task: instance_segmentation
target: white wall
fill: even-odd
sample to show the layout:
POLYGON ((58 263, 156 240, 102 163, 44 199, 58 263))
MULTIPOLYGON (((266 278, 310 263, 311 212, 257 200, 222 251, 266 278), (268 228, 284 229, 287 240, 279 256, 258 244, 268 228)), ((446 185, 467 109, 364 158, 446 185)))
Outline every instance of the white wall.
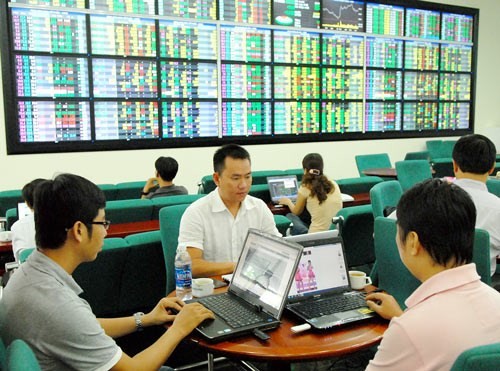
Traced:
MULTIPOLYGON (((50 177, 56 172, 71 172, 84 176, 97 183, 113 183, 146 179, 154 174, 154 160, 161 155, 174 156, 178 161, 181 167, 175 183, 185 185, 190 192, 196 192, 196 184, 202 176, 212 172, 211 158, 216 147, 149 150, 117 151, 53 154, 19 155, 7 156, 4 109, 4 101, 0 98, 0 190, 19 189, 27 182, 37 177, 50 177)), ((325 171, 331 178, 341 178, 358 176, 353 156, 358 154, 387 152, 393 162, 402 159, 406 152, 424 150, 426 138, 409 139, 366 140, 292 144, 258 145, 246 146, 252 156, 253 170, 299 168, 304 154, 311 152, 320 152, 325 160, 325 171)), ((498 90, 500 86, 500 43, 498 39, 498 14, 500 14, 500 0, 465 0, 445 1, 441 0, 436 2, 479 8, 480 15, 478 67, 476 102, 475 131, 489 136, 500 150, 500 102, 498 90)), ((0 97, 3 95, 0 75, 0 97)))

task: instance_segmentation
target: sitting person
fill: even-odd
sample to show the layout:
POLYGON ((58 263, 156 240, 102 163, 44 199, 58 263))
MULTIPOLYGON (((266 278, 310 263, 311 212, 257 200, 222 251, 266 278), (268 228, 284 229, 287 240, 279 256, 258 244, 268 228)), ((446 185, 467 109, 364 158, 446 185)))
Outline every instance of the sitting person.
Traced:
POLYGON ((304 172, 296 203, 295 204, 287 197, 280 199, 279 203, 288 206, 291 212, 286 216, 294 223, 290 234, 295 235, 325 231, 329 229, 332 223, 332 219, 342 207, 341 191, 336 183, 328 179, 323 173, 323 160, 320 154, 314 153, 310 153, 303 158, 302 165, 304 172), (310 222, 301 217, 304 212, 305 209, 310 216, 310 222))
POLYGON ((178 163, 173 157, 162 157, 164 156, 158 158, 155 162, 156 176, 148 179, 143 189, 141 198, 145 198, 150 199, 160 197, 175 195, 185 195, 189 193, 184 186, 178 186, 173 183, 173 180, 177 174, 178 170, 178 163))
POLYGON ((22 196, 27 206, 32 212, 24 217, 18 215, 19 220, 14 223, 11 228, 12 236, 12 244, 13 254, 16 262, 19 262, 19 256, 22 250, 36 248, 35 235, 35 224, 33 211, 34 193, 36 186, 45 180, 45 179, 38 178, 28 183, 22 188, 22 196))
POLYGON ((39 184, 35 193, 34 207, 37 248, 12 276, 3 293, 3 297, 0 301, 0 333, 6 346, 16 338, 24 339, 33 350, 42 369, 109 370, 158 370, 183 338, 205 319, 213 318, 213 313, 198 303, 186 304, 176 298, 162 298, 153 310, 147 314, 137 313, 130 317, 97 319, 87 301, 79 297, 82 291, 72 277, 72 273, 81 263, 93 261, 101 250, 109 223, 105 218, 105 196, 97 186, 86 179, 72 174, 60 174, 53 180, 48 180, 39 184), (113 339, 133 332, 147 326, 161 325, 173 321, 171 327, 153 344, 132 358, 123 352, 113 339))
POLYGON ((250 154, 242 147, 235 144, 228 144, 218 149, 215 153, 213 159, 214 172, 213 177, 217 188, 206 196, 192 203, 186 210, 181 219, 178 242, 188 245, 188 251, 192 259, 192 273, 194 277, 205 277, 221 274, 232 273, 243 246, 249 228, 255 228, 281 237, 276 227, 273 216, 267 205, 260 199, 248 195, 252 181, 250 154))
POLYGON ((475 206, 469 195, 462 188, 439 179, 430 179, 416 185, 403 194, 397 206, 397 231, 396 240, 402 261, 411 273, 422 283, 405 302, 407 309, 403 312, 393 297, 386 293, 367 294, 367 305, 383 317, 391 320, 373 360, 369 364, 366 370, 449 370, 458 356, 465 350, 476 346, 498 342, 500 338, 500 293, 481 281, 472 259, 476 217, 475 206))

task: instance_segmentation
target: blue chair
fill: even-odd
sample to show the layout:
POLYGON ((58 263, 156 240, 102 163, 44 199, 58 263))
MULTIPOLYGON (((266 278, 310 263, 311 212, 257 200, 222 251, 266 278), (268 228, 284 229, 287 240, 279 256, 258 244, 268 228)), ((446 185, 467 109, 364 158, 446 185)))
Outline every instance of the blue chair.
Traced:
POLYGON ((392 180, 379 183, 372 187, 370 191, 370 198, 372 206, 372 210, 374 218, 386 216, 385 213, 386 207, 395 208, 401 197, 403 193, 402 187, 398 181, 392 180))
POLYGON ((355 159, 358 171, 361 177, 367 176, 363 172, 363 170, 375 168, 390 168, 392 167, 390 159, 388 153, 382 153, 378 154, 359 155, 355 156, 355 159))
POLYGON ((408 160, 406 161, 399 161, 395 163, 397 173, 398 181, 400 182, 402 190, 404 192, 412 187, 416 184, 424 180, 432 178, 432 174, 430 165, 427 160, 408 160))
POLYGON ((500 370, 500 343, 495 343, 493 344, 483 345, 471 348, 461 353, 452 366, 451 371, 483 371, 500 370))
POLYGON ((7 354, 6 371, 37 371, 41 370, 40 366, 33 351, 26 342, 20 339, 16 339, 11 343, 7 349, 7 354))

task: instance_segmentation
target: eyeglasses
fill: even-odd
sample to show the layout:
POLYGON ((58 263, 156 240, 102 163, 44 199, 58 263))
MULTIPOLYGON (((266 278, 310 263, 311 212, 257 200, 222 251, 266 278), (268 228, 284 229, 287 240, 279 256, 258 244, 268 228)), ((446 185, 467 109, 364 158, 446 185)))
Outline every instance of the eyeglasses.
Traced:
POLYGON ((88 224, 101 225, 103 226, 105 230, 108 230, 110 226, 111 222, 112 221, 106 220, 102 221, 93 221, 88 224))

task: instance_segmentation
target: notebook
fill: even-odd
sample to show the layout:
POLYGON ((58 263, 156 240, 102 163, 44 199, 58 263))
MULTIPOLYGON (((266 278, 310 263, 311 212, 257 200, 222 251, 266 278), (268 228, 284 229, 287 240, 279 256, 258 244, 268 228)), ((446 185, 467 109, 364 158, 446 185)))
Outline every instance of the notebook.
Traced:
POLYGON ((284 175, 280 176, 267 177, 267 181, 269 188, 271 199, 273 203, 277 204, 281 198, 286 197, 290 199, 294 202, 296 201, 298 193, 298 183, 296 175, 284 175))
POLYGON ((289 240, 302 244, 304 248, 300 262, 295 275, 294 283, 289 291, 287 309, 317 329, 325 329, 373 317, 376 314, 367 307, 363 292, 352 290, 350 286, 348 268, 344 250, 342 238, 338 236, 336 230, 296 236, 285 237, 289 240), (342 309, 338 309, 329 315, 327 308, 332 301, 341 301, 342 309))
POLYGON ((254 229, 249 229, 246 239, 227 292, 223 294, 217 294, 191 300, 200 302, 215 313, 215 319, 205 321, 197 327, 197 331, 210 341, 218 341, 239 335, 253 333, 263 335, 260 331, 278 327, 280 323, 281 316, 287 302, 287 296, 303 249, 301 245, 254 229), (216 302, 222 303, 222 309, 218 310, 216 302), (233 308, 234 304, 239 308, 233 308))

